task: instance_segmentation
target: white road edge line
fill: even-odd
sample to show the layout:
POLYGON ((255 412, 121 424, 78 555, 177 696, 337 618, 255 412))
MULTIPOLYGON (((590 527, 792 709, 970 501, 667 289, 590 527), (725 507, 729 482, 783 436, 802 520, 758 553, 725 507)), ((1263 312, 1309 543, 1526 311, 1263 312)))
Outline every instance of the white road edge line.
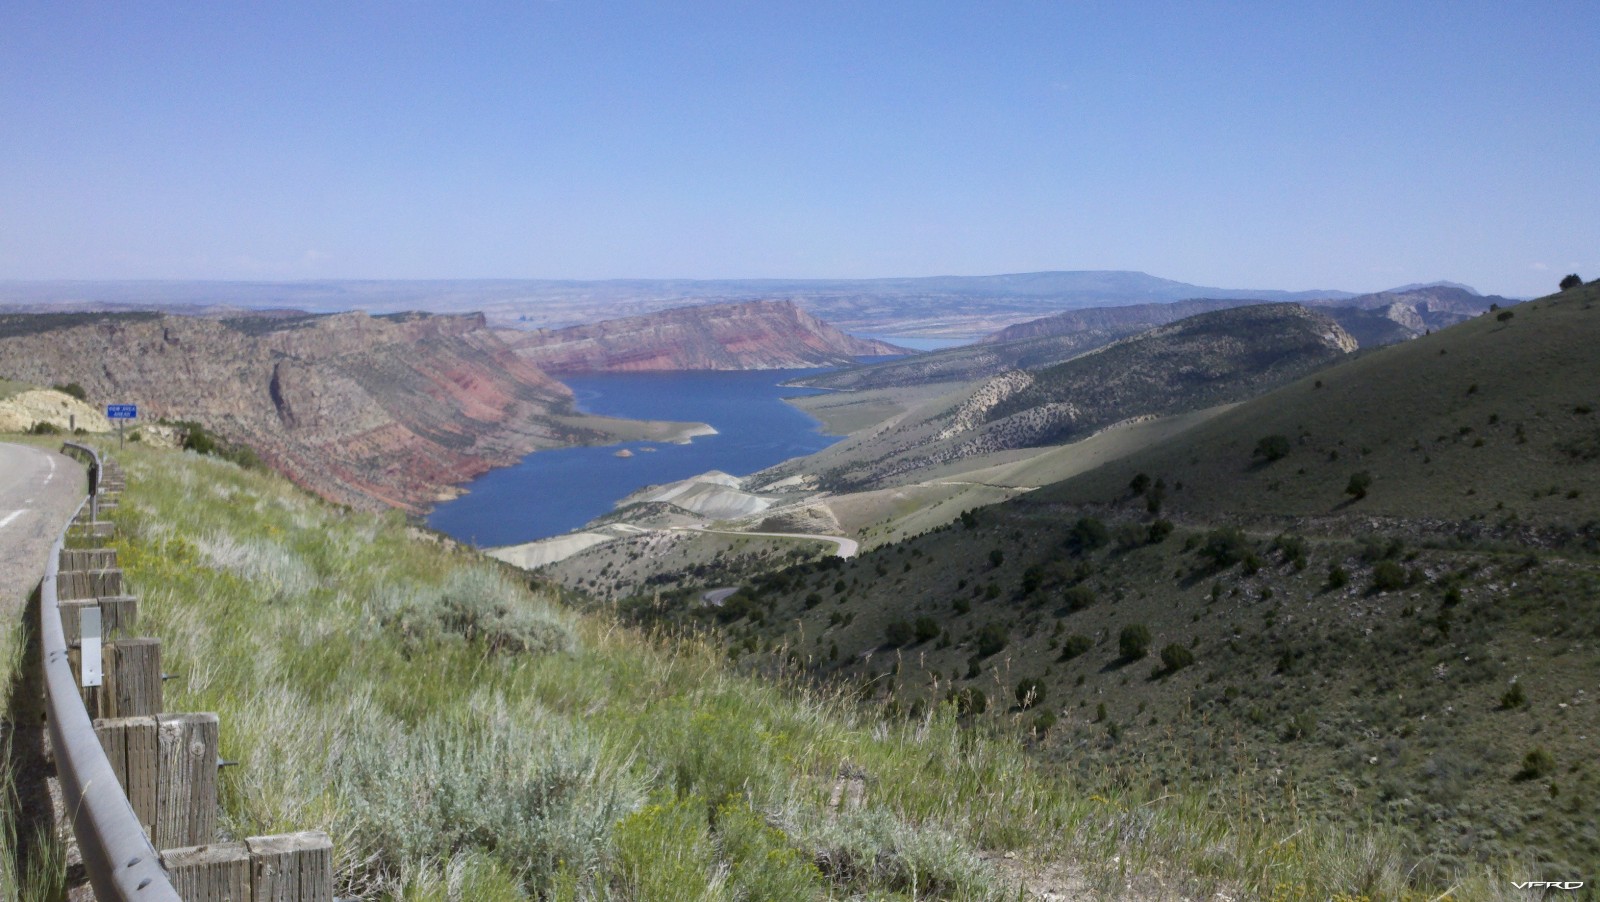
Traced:
POLYGON ((4 528, 23 514, 27 510, 17 510, 0 520, 0 528, 4 528))

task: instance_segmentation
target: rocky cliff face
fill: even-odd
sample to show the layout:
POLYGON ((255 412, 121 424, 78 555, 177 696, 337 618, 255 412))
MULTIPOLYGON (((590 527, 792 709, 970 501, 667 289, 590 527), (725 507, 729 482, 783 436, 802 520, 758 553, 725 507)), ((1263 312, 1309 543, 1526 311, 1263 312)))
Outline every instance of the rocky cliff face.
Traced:
POLYGON ((858 356, 897 354, 905 351, 885 343, 854 338, 808 314, 786 300, 689 307, 558 330, 541 330, 530 333, 502 333, 524 359, 552 373, 676 370, 727 370, 796 368, 853 363, 858 356))
POLYGON ((543 447, 595 440, 601 436, 563 419, 573 409, 569 390, 507 347, 477 316, 401 315, 381 318, 352 313, 327 316, 222 320, 144 314, 0 318, 0 376, 40 384, 74 381, 84 386, 92 402, 137 402, 142 419, 195 419, 229 440, 248 444, 269 464, 327 499, 368 509, 388 505, 416 512, 446 494, 449 487, 543 447))

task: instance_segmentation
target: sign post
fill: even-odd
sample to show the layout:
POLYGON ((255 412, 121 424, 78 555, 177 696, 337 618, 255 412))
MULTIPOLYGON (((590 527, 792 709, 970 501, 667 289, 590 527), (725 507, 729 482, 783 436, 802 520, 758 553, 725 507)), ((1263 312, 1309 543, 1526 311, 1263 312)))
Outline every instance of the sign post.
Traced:
POLYGON ((125 421, 137 418, 137 404, 108 404, 106 408, 106 415, 108 419, 115 420, 118 426, 119 450, 124 447, 124 441, 123 430, 125 421))

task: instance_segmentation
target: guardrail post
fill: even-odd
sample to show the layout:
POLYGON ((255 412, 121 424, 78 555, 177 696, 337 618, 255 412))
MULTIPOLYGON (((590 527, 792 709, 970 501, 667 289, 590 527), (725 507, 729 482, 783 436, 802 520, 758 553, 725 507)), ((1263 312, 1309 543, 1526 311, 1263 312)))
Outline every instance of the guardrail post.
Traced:
POLYGON ((208 844, 215 831, 217 799, 218 719, 213 713, 114 718, 97 720, 94 728, 136 815, 158 850, 208 844))
POLYGON ((90 548, 86 549, 63 549, 59 556, 59 572, 111 568, 118 567, 117 550, 110 548, 90 548))
POLYGON ((219 723, 215 713, 158 715, 158 741, 160 757, 156 828, 152 840, 158 849, 196 845, 210 842, 215 833, 219 747, 219 723))
POLYGON ((115 568, 102 568, 89 570, 59 571, 57 575, 57 590, 58 600, 62 601, 122 595, 122 570, 115 568))
POLYGON ((103 648, 103 685, 100 696, 100 716, 104 718, 119 718, 159 714, 162 710, 163 686, 161 675, 161 641, 154 638, 132 638, 109 642, 103 648))
POLYGON ((326 833, 312 831, 246 839, 245 844, 250 853, 253 902, 333 902, 332 889, 333 874, 331 840, 326 833))
POLYGON ((220 843, 167 850, 161 853, 162 864, 171 876, 174 888, 185 902, 253 902, 250 854, 243 843, 220 843))
POLYGON ((114 773, 123 790, 138 821, 147 836, 151 835, 157 812, 157 783, 158 751, 156 721, 153 716, 95 720, 94 729, 114 773))

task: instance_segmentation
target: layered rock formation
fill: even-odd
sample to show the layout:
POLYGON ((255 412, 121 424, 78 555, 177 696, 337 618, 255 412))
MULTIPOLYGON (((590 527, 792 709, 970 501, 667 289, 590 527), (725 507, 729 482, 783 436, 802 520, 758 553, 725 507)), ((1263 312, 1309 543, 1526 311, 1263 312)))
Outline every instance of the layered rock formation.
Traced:
POLYGON ((1262 304, 1204 313, 1151 329, 1050 367, 1005 373, 936 400, 914 413, 885 422, 884 427, 853 436, 823 453, 835 464, 820 475, 833 488, 878 487, 911 478, 924 469, 985 454, 1077 441, 1111 425, 1141 417, 1166 416, 1250 398, 1330 363, 1357 348, 1357 342, 1326 313, 1291 304, 1262 304))
POLYGON ((606 436, 572 416, 571 391, 510 349, 477 315, 439 316, 415 314, 378 317, 352 314, 223 320, 143 314, 0 317, 0 376, 37 384, 79 382, 95 403, 138 402, 142 419, 195 420, 229 440, 249 445, 269 464, 329 500, 365 508, 392 506, 416 512, 447 494, 450 487, 540 448, 601 440, 606 436))
POLYGON ((886 343, 855 338, 813 317, 788 301, 760 301, 744 303, 698 306, 556 330, 540 330, 529 333, 502 333, 524 359, 551 373, 634 371, 777 369, 849 364, 861 356, 896 354, 906 352, 886 343))

